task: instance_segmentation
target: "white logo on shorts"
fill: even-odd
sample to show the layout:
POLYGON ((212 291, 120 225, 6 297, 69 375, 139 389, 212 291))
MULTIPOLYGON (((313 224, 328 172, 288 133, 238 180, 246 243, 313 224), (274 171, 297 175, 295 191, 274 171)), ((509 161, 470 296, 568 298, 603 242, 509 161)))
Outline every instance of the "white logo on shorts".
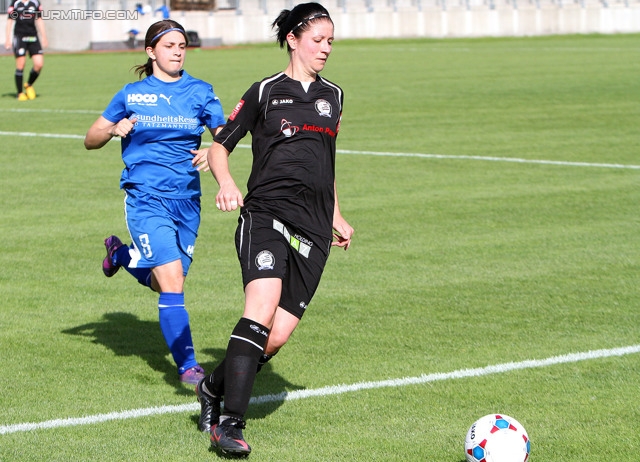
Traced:
POLYGON ((275 262, 275 257, 271 252, 267 250, 263 250, 256 256, 255 263, 259 270, 273 270, 275 262))

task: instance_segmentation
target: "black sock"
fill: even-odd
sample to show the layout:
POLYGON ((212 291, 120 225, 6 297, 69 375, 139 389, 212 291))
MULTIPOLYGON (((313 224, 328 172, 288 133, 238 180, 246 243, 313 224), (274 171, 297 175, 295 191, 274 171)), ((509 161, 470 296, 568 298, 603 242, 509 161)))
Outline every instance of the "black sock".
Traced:
POLYGON ((224 371, 226 362, 224 358, 221 363, 216 367, 212 373, 205 377, 203 384, 206 391, 211 395, 218 397, 222 397, 224 393, 224 371))
POLYGON ((34 84, 39 75, 39 72, 34 71, 36 70, 31 69, 28 81, 28 85, 30 86, 34 84))
POLYGON ((257 372, 261 372, 260 371, 264 365, 268 362, 274 357, 276 353, 272 354, 273 355, 264 354, 259 358, 257 372))
POLYGON ((224 415, 242 419, 247 410, 258 367, 258 361, 263 353, 269 332, 267 328, 256 322, 242 317, 235 327, 230 338, 225 359, 224 390, 224 415))
POLYGON ((16 69, 15 74, 15 82, 18 94, 23 92, 23 70, 20 70, 16 69))
MULTIPOLYGON (((206 391, 211 395, 218 397, 222 397, 224 393, 224 382, 225 360, 223 360, 215 369, 213 373, 207 376, 204 380, 203 385, 206 391)), ((275 356, 275 353, 271 355, 263 354, 258 361, 257 372, 260 372, 263 366, 275 356)))

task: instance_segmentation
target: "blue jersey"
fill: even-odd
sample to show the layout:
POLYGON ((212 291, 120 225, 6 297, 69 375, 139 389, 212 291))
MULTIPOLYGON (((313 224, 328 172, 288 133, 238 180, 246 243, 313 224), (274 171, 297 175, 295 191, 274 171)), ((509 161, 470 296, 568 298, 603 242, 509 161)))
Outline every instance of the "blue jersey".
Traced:
POLYGON ((124 118, 137 119, 133 131, 121 140, 122 156, 125 167, 122 173, 120 184, 121 189, 136 189, 150 194, 173 199, 186 199, 200 197, 201 193, 199 171, 192 165, 193 155, 190 150, 199 148, 205 127, 215 128, 224 124, 225 120, 221 104, 210 84, 195 78, 182 71, 181 79, 174 82, 164 82, 153 76, 148 76, 143 80, 125 85, 114 97, 102 115, 111 122, 116 123, 124 118))

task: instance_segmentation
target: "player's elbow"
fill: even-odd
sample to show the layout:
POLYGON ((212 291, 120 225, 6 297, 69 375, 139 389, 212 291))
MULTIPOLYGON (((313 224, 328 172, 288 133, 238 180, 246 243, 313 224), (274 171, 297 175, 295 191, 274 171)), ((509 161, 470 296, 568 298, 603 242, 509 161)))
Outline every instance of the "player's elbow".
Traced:
POLYGON ((105 143, 100 143, 88 136, 86 136, 84 140, 84 146, 86 150, 92 150, 101 148, 104 144, 105 143))

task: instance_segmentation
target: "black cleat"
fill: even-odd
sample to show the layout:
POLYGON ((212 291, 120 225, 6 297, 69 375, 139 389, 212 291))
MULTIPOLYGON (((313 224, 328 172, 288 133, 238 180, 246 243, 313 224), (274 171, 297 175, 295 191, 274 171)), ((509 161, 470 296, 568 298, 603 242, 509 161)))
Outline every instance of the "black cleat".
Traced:
POLYGON ((195 387, 196 396, 201 406, 201 411, 198 423, 198 429, 203 432, 209 432, 213 429, 210 427, 218 425, 221 409, 221 397, 213 396, 203 389, 203 385, 204 379, 201 379, 195 387))
POLYGON ((213 446, 219 449, 222 453, 238 456, 247 456, 251 452, 251 448, 244 440, 242 431, 245 427, 245 421, 231 417, 228 417, 219 424, 212 427, 210 438, 213 446))

